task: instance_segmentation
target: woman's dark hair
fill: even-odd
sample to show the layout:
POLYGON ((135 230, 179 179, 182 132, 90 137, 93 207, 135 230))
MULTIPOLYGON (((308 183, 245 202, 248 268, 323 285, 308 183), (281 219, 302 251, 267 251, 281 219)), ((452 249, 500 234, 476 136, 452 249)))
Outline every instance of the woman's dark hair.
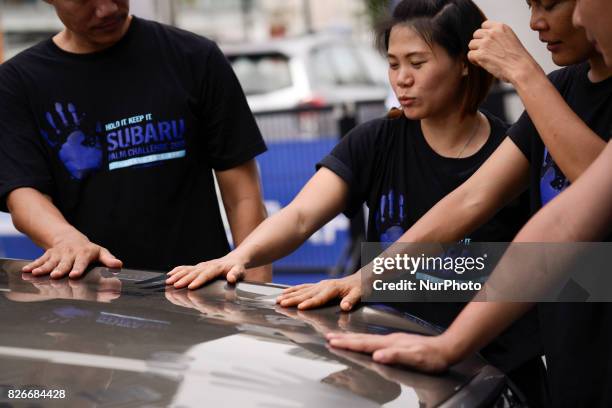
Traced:
POLYGON ((376 40, 379 50, 386 55, 388 50, 390 33, 394 26, 401 25, 410 27, 422 37, 431 47, 434 43, 442 47, 452 58, 461 59, 465 62, 468 69, 468 73, 463 82, 461 92, 464 96, 461 106, 463 115, 475 113, 486 97, 493 82, 493 76, 482 68, 472 64, 467 60, 468 46, 474 33, 486 19, 484 14, 472 0, 403 0, 395 8, 391 15, 382 20, 376 27, 376 40))

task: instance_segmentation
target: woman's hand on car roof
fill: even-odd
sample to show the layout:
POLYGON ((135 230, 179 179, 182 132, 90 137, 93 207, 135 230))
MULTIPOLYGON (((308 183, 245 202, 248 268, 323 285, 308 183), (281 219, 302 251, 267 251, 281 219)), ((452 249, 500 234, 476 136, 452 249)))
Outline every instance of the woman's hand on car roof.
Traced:
POLYGON ((458 359, 454 354, 452 344, 443 335, 435 336, 426 336, 404 333, 394 333, 386 335, 380 335, 353 333, 328 333, 326 337, 330 345, 335 348, 345 349, 358 352, 371 353, 374 361, 383 364, 400 364, 412 367, 424 372, 433 373, 438 373, 446 371, 450 365, 458 359))
POLYGON ((358 272, 354 274, 340 279, 334 279, 324 280, 315 284, 304 284, 295 286, 284 290, 282 294, 276 299, 277 304, 283 307, 292 307, 297 306, 298 309, 303 310, 310 309, 322 306, 337 298, 341 299, 340 307, 344 311, 350 311, 355 304, 359 302, 362 294, 361 285, 361 274, 358 272))
POLYGON ((176 288, 188 287, 190 289, 196 289, 210 281, 220 277, 225 277, 229 283, 235 283, 243 279, 246 273, 245 262, 234 257, 226 256, 226 257, 204 262, 191 266, 178 266, 168 273, 168 278, 166 284, 172 285, 176 288))

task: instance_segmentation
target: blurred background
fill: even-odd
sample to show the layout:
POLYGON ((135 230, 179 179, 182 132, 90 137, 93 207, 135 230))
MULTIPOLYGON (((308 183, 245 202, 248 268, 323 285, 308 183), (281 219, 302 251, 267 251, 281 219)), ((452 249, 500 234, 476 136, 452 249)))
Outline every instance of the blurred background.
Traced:
MULTIPOLYGON (((270 215, 287 205, 314 172, 314 165, 331 150, 342 136, 359 123, 381 116, 394 104, 387 78, 387 63, 373 47, 372 25, 391 6, 389 0, 130 0, 133 15, 173 25, 206 36, 217 41, 231 63, 240 81, 270 151, 258 157, 267 209, 270 215)), ((361 241, 365 233, 364 221, 367 217, 365 212, 350 220, 340 215, 316 233, 298 251, 275 264, 275 282, 294 284, 352 273, 358 266, 361 241)), ((0 62, 7 60, 21 51, 57 33, 62 27, 51 6, 41 0, 0 0, 0 62)), ((523 1, 475 0, 489 18, 504 22, 511 26, 528 49, 548 73, 555 68, 545 47, 529 28, 529 10, 523 1)), ((15 230, 8 214, 0 213, 0 257, 33 259, 43 252, 15 230)), ((485 108, 510 122, 515 121, 523 110, 520 101, 508 84, 496 84, 485 104, 485 108)))

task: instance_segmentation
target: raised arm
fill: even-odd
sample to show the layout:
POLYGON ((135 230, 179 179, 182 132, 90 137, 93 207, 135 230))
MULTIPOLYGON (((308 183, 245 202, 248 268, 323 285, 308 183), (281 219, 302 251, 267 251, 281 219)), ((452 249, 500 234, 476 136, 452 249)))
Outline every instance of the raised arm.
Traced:
POLYGON ((479 30, 474 33, 474 38, 470 44, 470 51, 468 55, 470 61, 482 67, 501 80, 511 83, 515 88, 529 116, 552 157, 568 179, 573 182, 588 168, 602 151, 606 143, 582 121, 567 104, 542 69, 523 46, 510 27, 498 22, 486 21, 479 30))
MULTIPOLYGON (((389 364, 398 363, 412 366, 425 371, 442 371, 449 366, 462 360, 485 346, 533 306, 533 303, 505 302, 476 302, 468 304, 451 325, 442 335, 431 337, 400 334, 388 336, 375 336, 332 334, 328 336, 332 346, 371 353, 376 361, 389 364)), ((535 215, 523 228, 515 238, 513 242, 585 242, 602 240, 612 229, 612 144, 608 144, 604 151, 579 179, 535 215)), ((514 268, 505 264, 513 261, 504 256, 489 279, 495 279, 497 274, 512 271, 513 275, 510 279, 515 286, 528 287, 535 271, 525 268, 514 268)))
POLYGON ((111 268, 118 268, 122 267, 122 262, 116 258, 105 248, 93 243, 84 235, 68 223, 49 197, 32 188, 19 188, 12 191, 7 198, 7 204, 14 224, 17 229, 27 235, 38 245, 47 251, 42 256, 24 267, 23 271, 38 275, 50 274, 51 278, 58 279, 68 274, 70 278, 77 278, 81 276, 89 264, 93 262, 99 262, 111 268))
POLYGON ((228 281, 235 282, 244 277, 246 268, 250 268, 268 264, 287 255, 296 249, 321 227, 340 213, 345 207, 348 194, 348 186, 340 177, 326 168, 322 168, 314 175, 289 205, 263 222, 233 251, 221 259, 205 262, 192 266, 179 267, 170 272, 167 283, 179 288, 187 286, 192 290, 210 280, 222 275, 227 277, 228 281))

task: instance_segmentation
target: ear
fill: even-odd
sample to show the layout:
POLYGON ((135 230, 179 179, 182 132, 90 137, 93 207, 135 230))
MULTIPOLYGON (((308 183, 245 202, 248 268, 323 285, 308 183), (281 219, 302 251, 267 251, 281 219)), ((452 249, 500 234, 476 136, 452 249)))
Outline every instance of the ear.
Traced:
POLYGON ((469 72, 468 66, 469 62, 465 61, 463 61, 462 64, 462 76, 464 77, 468 76, 469 72))

